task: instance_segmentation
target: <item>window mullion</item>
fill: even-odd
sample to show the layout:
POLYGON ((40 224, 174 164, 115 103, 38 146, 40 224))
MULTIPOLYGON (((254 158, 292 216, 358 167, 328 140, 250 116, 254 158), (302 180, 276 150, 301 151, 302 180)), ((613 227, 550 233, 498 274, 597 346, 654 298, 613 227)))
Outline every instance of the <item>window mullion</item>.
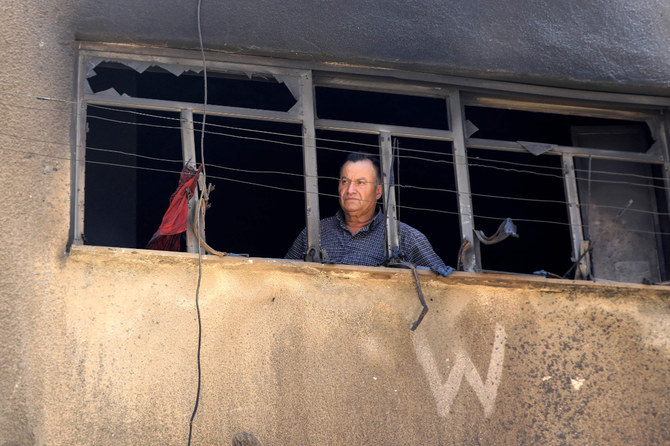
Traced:
POLYGON ((387 258, 392 258, 393 254, 399 251, 399 242, 397 224, 395 190, 392 186, 393 182, 392 171, 393 173, 392 141, 390 132, 386 131, 381 131, 379 136, 380 148, 380 154, 383 188, 383 201, 386 229, 386 254, 387 258))
MULTIPOLYGON (((182 153, 184 165, 188 165, 191 169, 197 169, 193 117, 193 111, 189 109, 183 109, 180 114, 181 124, 182 153)), ((190 217, 186 234, 187 252, 198 253, 199 244, 195 237, 192 225, 195 219, 190 217)), ((199 198, 198 188, 195 188, 193 196, 189 199, 188 206, 189 215, 195 216, 196 209, 199 198)), ((201 211, 198 217, 198 233, 201 240, 205 241, 205 222, 201 211)), ((202 176, 199 180, 199 185, 201 189, 205 186, 202 176)), ((201 247, 199 252, 204 253, 204 251, 201 247)))
POLYGON ((80 54, 78 58, 78 74, 77 103, 75 109, 77 130, 75 138, 74 157, 74 162, 73 166, 74 174, 73 188, 74 196, 72 211, 72 217, 71 240, 73 244, 79 245, 84 244, 85 188, 85 172, 86 152, 87 130, 87 103, 83 98, 84 86, 87 81, 86 74, 86 58, 80 54))
POLYGON ((466 146, 464 110, 459 91, 453 91, 447 99, 450 125, 454 137, 453 144, 453 153, 455 174, 458 196, 459 212, 462 242, 469 245, 462 253, 462 263, 465 271, 475 272, 481 270, 481 262, 479 250, 479 241, 474 238, 474 217, 472 205, 466 146))
MULTIPOLYGON (((664 163, 663 168, 664 184, 666 191, 670 189, 670 114, 665 114, 655 122, 658 127, 658 131, 656 133, 658 136, 658 140, 664 163)), ((670 193, 665 193, 668 208, 670 210, 670 193)))
MULTIPOLYGON (((670 114, 663 114, 656 122, 658 129, 657 133, 658 137, 658 141, 664 162, 663 167, 663 173, 665 192, 665 198, 667 206, 667 209, 670 209, 670 193, 668 192, 670 189, 670 114)), ((664 252, 661 247, 658 254, 659 265, 666 265, 670 258, 670 253, 664 252)), ((666 281, 670 279, 667 276, 667 266, 661 268, 661 280, 666 281)))
POLYGON ((311 262, 322 262, 321 249, 320 226, 317 165, 315 134, 315 114, 314 93, 311 72, 300 75, 300 96, 297 100, 302 101, 303 151, 305 198, 307 236, 307 251, 305 260, 311 262))
POLYGON ((570 230, 572 245, 572 261, 576 263, 579 258, 579 263, 575 275, 575 279, 586 279, 590 274, 588 255, 583 254, 588 248, 584 241, 582 226, 582 221, 578 193, 574 162, 573 156, 569 154, 562 154, 562 163, 564 178, 564 183, 568 214, 570 225, 570 230))

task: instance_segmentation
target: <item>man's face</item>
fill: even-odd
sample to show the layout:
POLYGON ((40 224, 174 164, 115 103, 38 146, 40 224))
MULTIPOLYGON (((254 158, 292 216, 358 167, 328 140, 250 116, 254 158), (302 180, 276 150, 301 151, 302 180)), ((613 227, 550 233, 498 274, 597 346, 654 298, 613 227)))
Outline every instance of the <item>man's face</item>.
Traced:
POLYGON ((344 213, 349 216, 360 217, 372 217, 374 214, 376 202, 382 195, 382 186, 376 183, 376 172, 373 163, 368 160, 353 162, 346 162, 343 166, 340 173, 340 180, 338 189, 340 200, 340 205, 344 213))

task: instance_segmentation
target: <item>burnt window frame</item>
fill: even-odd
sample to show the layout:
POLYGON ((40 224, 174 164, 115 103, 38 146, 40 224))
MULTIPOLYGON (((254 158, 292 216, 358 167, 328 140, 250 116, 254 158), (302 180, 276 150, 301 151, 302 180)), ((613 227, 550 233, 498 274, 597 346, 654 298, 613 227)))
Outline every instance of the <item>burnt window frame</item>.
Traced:
MULTIPOLYGON (((392 138, 396 136, 446 141, 452 144, 461 240, 471 246, 463 254, 463 270, 473 272, 481 271, 481 253, 474 232, 474 216, 471 197, 467 148, 483 148, 504 151, 525 151, 518 142, 476 138, 471 135, 464 106, 475 106, 643 121, 648 123, 656 142, 646 153, 628 152, 569 146, 556 146, 547 152, 561 157, 572 245, 573 260, 583 254, 584 244, 574 164, 575 157, 593 157, 662 165, 665 187, 670 185, 670 152, 668 146, 670 130, 670 98, 583 91, 453 77, 440 75, 368 68, 340 67, 332 65, 210 53, 207 57, 207 70, 255 73, 295 79, 297 106, 286 112, 207 105, 207 114, 285 122, 301 125, 303 134, 303 169, 305 181, 305 216, 308 244, 307 261, 321 262, 319 221, 320 217, 315 133, 317 129, 378 134, 385 194, 384 205, 388 231, 387 252, 391 253, 398 245, 394 188, 391 182, 392 138), (316 86, 429 97, 443 99, 447 108, 448 130, 444 130, 322 119, 316 117, 315 90, 316 86)), ((97 61, 113 61, 126 64, 146 63, 198 70, 202 68, 202 58, 195 51, 132 47, 79 42, 77 52, 75 139, 73 162, 73 188, 71 238, 73 245, 83 245, 85 196, 86 108, 88 103, 125 107, 179 111, 182 118, 183 141, 193 141, 193 114, 205 111, 202 104, 124 97, 112 97, 91 92, 87 85, 87 74, 97 61)), ((192 236, 188 243, 188 252, 198 252, 192 236)), ((587 270, 589 266, 585 256, 580 267, 587 270)))
MULTIPOLYGON (((87 104, 115 107, 178 112, 181 118, 182 150, 183 163, 192 163, 197 158, 193 115, 206 113, 210 116, 217 116, 289 123, 302 125, 302 136, 304 171, 315 173, 305 176, 306 215, 310 216, 308 221, 310 245, 320 245, 318 227, 309 221, 319 217, 315 150, 311 74, 309 70, 263 65, 212 60, 207 62, 207 69, 215 72, 266 76, 273 77, 278 81, 287 83, 297 102, 289 111, 279 111, 205 104, 158 99, 139 98, 115 94, 108 91, 92 92, 87 81, 91 71, 101 62, 115 62, 131 67, 153 65, 161 67, 178 67, 183 70, 198 71, 202 69, 202 60, 191 52, 180 52, 179 56, 147 54, 139 47, 136 52, 121 52, 93 49, 82 42, 78 51, 76 127, 73 188, 76 198, 73 202, 71 238, 74 245, 84 245, 85 172, 86 158, 87 104)), ((187 252, 203 252, 190 227, 186 232, 187 252)), ((193 212, 198 198, 196 194, 189 203, 189 212, 193 212)), ((203 238, 206 233, 202 220, 200 226, 203 238)))

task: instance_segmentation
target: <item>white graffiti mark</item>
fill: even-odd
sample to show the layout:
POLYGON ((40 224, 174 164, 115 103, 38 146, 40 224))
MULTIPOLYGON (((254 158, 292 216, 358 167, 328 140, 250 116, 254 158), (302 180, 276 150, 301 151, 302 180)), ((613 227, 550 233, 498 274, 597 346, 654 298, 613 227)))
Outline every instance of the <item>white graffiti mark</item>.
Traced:
POLYGON ((472 362, 465 352, 459 350, 455 352, 456 358, 447 378, 446 382, 442 383, 441 375, 432 352, 425 337, 420 333, 415 333, 413 338, 416 355, 425 372, 437 405, 438 413, 441 417, 447 417, 452 403, 459 390, 464 375, 475 392, 484 409, 484 416, 489 417, 493 412, 498 388, 502 373, 506 335, 504 328, 501 324, 496 324, 495 337, 487 375, 485 384, 482 380, 472 362))

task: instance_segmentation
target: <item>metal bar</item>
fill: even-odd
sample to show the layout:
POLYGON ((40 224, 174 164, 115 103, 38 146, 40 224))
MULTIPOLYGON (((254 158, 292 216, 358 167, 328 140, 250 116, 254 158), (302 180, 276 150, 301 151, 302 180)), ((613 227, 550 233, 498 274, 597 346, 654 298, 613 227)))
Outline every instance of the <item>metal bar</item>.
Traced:
POLYGON ((620 106, 600 106, 596 103, 589 102, 583 104, 574 100, 569 100, 557 98, 551 102, 547 102, 546 98, 531 98, 518 94, 514 97, 501 96, 493 94, 470 93, 464 95, 463 102, 465 106, 471 106, 520 110, 534 112, 553 113, 569 115, 615 119, 621 119, 642 121, 651 117, 658 116, 658 110, 642 109, 637 111, 629 105, 625 108, 620 106))
MULTIPOLYGON (((578 157, 589 157, 622 161, 641 162, 656 164, 663 164, 663 157, 655 154, 626 152, 588 148, 556 145, 554 149, 550 150, 544 153, 554 155, 569 154, 578 157)), ((505 151, 528 153, 519 143, 512 141, 482 139, 476 138, 471 138, 467 140, 467 148, 500 150, 505 151)))
MULTIPOLYGON (((91 104, 96 104, 110 106, 116 106, 178 112, 184 109, 189 109, 196 113, 204 113, 204 105, 195 103, 161 100, 141 98, 126 97, 107 95, 98 93, 96 94, 86 94, 85 99, 91 104)), ((211 105, 207 104, 207 115, 221 116, 225 117, 251 119, 286 122, 293 123, 300 123, 301 119, 300 115, 292 113, 234 107, 211 105)))
POLYGON ((379 136, 380 148, 380 154, 383 190, 383 201, 386 229, 386 255, 387 259, 392 258, 394 253, 398 253, 399 245, 397 222, 395 192, 395 188, 392 186, 393 182, 392 171, 393 173, 392 141, 390 132, 382 131, 379 136))
MULTIPOLYGON (((180 112, 181 122, 182 154, 185 165, 194 170, 197 168, 193 116, 193 111, 186 109, 180 112)), ((198 233, 201 240, 205 241, 205 221, 202 214, 195 216, 199 195, 198 187, 196 188, 193 196, 189 199, 188 206, 188 212, 198 218, 198 233)), ((195 222, 195 217, 189 220, 189 226, 186 232, 187 248, 187 252, 196 253, 200 248, 200 253, 205 253, 195 236, 194 232, 194 228, 190 227, 191 222, 195 222)), ((204 186, 204 179, 200 176, 199 181, 200 191, 204 186)))
MULTIPOLYGON (((657 135, 658 137, 657 141, 660 146, 660 150, 664 159, 663 168, 664 186, 666 190, 664 194, 667 207, 670 211, 670 193, 666 192, 670 189, 670 114, 665 113, 657 123, 658 127, 657 135)), ((668 280, 667 268, 665 267, 669 261, 670 263, 670 252, 663 252, 661 247, 658 254, 659 264, 665 266, 660 268, 661 280, 665 281, 668 280)), ((658 244, 662 247, 662 242, 658 244)))
POLYGON ((305 179, 305 195, 307 238, 308 247, 305 261, 314 262, 324 262, 321 253, 320 219, 318 192, 318 179, 315 134, 315 110, 313 88, 311 74, 307 73, 300 76, 300 96, 297 100, 302 101, 303 125, 303 156, 305 179))
POLYGON ((83 57, 79 57, 77 71, 77 83, 76 94, 77 102, 74 108, 76 115, 77 130, 75 135, 74 160, 72 168, 73 172, 73 195, 74 199, 72 200, 71 239, 73 244, 78 245, 84 244, 85 191, 86 140, 87 128, 87 105, 84 97, 84 87, 86 80, 86 65, 83 57))
POLYGON ((444 98, 446 94, 444 87, 432 84, 408 83, 400 80, 389 78, 371 78, 368 76, 361 76, 320 72, 314 74, 314 82, 316 86, 332 88, 343 88, 351 90, 373 91, 377 92, 395 94, 403 94, 422 97, 431 97, 444 98))
POLYGON ((453 132, 445 130, 428 129, 411 127, 358 122, 321 119, 316 119, 315 122, 316 127, 323 130, 330 130, 354 132, 377 134, 383 131, 390 133, 394 136, 415 138, 448 141, 453 141, 453 132))
POLYGON ((583 243, 584 239, 581 221, 581 216, 578 191, 574 163, 573 156, 568 154, 562 154, 562 162, 564 178, 564 184, 567 206, 568 215, 571 229, 572 253, 572 263, 581 258, 576 275, 575 279, 588 278, 590 269, 586 256, 582 256, 583 243))
POLYGON ((458 198, 462 244, 466 247, 463 253, 463 267, 465 271, 476 272, 481 270, 481 261, 479 253, 479 242, 474 236, 474 218, 472 205, 466 145, 464 111, 459 91, 453 91, 447 98, 450 121, 450 127, 454 133, 453 146, 454 166, 458 198))
MULTIPOLYGON (((104 43, 98 51, 92 48, 83 48, 82 53, 89 59, 99 59, 110 62, 138 62, 149 63, 155 66, 180 66, 195 72, 202 71, 202 59, 200 53, 187 50, 149 48, 138 46, 124 46, 122 48, 104 49, 104 43)), ((223 60, 214 53, 206 53, 208 73, 215 72, 249 74, 265 74, 283 76, 300 76, 306 70, 291 66, 278 64, 277 60, 245 57, 240 58, 223 60)), ((85 42, 82 47, 92 46, 85 42)))

